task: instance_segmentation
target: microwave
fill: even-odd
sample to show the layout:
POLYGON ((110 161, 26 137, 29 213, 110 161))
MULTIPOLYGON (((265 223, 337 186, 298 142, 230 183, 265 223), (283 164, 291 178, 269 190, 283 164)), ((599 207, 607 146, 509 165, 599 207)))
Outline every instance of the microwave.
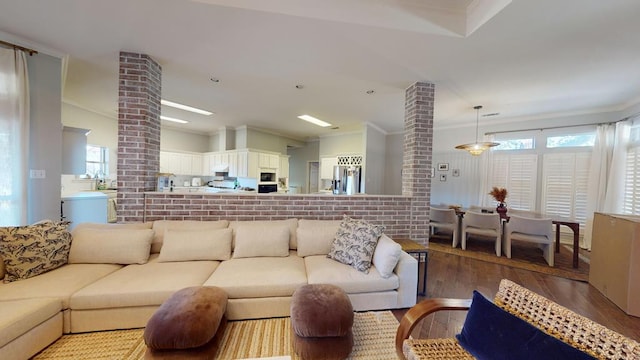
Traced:
POLYGON ((259 182, 263 183, 264 182, 276 182, 276 173, 274 172, 268 171, 264 171, 264 170, 260 172, 260 177, 259 182))

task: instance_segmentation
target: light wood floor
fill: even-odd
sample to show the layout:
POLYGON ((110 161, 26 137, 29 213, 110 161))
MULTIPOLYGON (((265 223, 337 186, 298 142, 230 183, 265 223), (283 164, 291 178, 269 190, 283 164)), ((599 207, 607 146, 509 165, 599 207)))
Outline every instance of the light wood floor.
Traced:
MULTIPOLYGON (((635 340, 640 342, 640 318, 627 315, 595 288, 587 283, 575 281, 472 259, 431 251, 428 258, 427 297, 419 297, 419 301, 429 297, 462 298, 470 298, 473 290, 477 290, 492 299, 497 291, 500 280, 504 278, 509 279, 603 325, 635 340)), ((449 311, 436 314, 425 318, 412 335, 422 338, 431 338, 450 337, 460 332, 466 313, 461 311, 449 311)), ((394 313, 399 320, 406 310, 395 310, 394 313)))

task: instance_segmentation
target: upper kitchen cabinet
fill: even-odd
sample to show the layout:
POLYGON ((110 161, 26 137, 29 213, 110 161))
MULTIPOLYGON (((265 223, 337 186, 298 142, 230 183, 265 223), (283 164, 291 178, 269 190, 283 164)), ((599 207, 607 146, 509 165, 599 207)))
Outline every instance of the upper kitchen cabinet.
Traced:
POLYGON ((334 167, 338 165, 338 157, 333 156, 335 157, 322 157, 320 161, 320 179, 333 179, 333 175, 334 167))
POLYGON ((280 159, 279 155, 275 154, 265 153, 259 153, 259 167, 265 169, 278 169, 280 164, 280 159))
POLYGON ((289 156, 287 155, 282 155, 278 157, 280 162, 278 170, 278 177, 281 178, 285 177, 289 178, 289 156))
POLYGON ((178 175, 193 175, 197 176, 201 175, 203 171, 202 164, 202 155, 198 154, 182 153, 166 151, 160 151, 160 172, 165 173, 172 173, 178 175))
POLYGON ((259 153, 247 150, 236 150, 237 160, 237 177, 254 178, 258 179, 259 169, 259 153))

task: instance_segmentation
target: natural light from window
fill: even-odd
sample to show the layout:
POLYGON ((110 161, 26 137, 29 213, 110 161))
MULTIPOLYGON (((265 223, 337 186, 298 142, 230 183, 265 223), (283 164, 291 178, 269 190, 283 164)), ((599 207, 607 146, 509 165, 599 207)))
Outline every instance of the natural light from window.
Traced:
POLYGON ((576 134, 557 136, 553 136, 547 137, 546 146, 548 148, 573 147, 593 147, 595 142, 596 133, 585 133, 583 134, 576 134))
POLYGON ((517 150, 534 149, 534 138, 524 138, 520 139, 497 140, 500 144, 500 145, 492 149, 497 151, 504 150, 517 150))

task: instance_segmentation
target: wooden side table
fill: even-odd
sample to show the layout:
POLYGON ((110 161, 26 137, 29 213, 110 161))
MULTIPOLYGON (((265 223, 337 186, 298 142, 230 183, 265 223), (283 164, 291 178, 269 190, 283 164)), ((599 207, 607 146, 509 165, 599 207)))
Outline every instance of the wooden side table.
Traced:
MULTIPOLYGON (((420 285, 418 280, 417 288, 418 295, 426 295, 427 264, 428 254, 428 248, 421 244, 413 240, 403 238, 397 239, 393 238, 394 241, 401 245, 403 251, 410 254, 417 254, 419 263, 422 259, 422 256, 424 256, 424 260, 423 271, 424 274, 422 284, 422 292, 420 292, 420 285)), ((419 266, 418 268, 418 278, 419 280, 419 266)))

